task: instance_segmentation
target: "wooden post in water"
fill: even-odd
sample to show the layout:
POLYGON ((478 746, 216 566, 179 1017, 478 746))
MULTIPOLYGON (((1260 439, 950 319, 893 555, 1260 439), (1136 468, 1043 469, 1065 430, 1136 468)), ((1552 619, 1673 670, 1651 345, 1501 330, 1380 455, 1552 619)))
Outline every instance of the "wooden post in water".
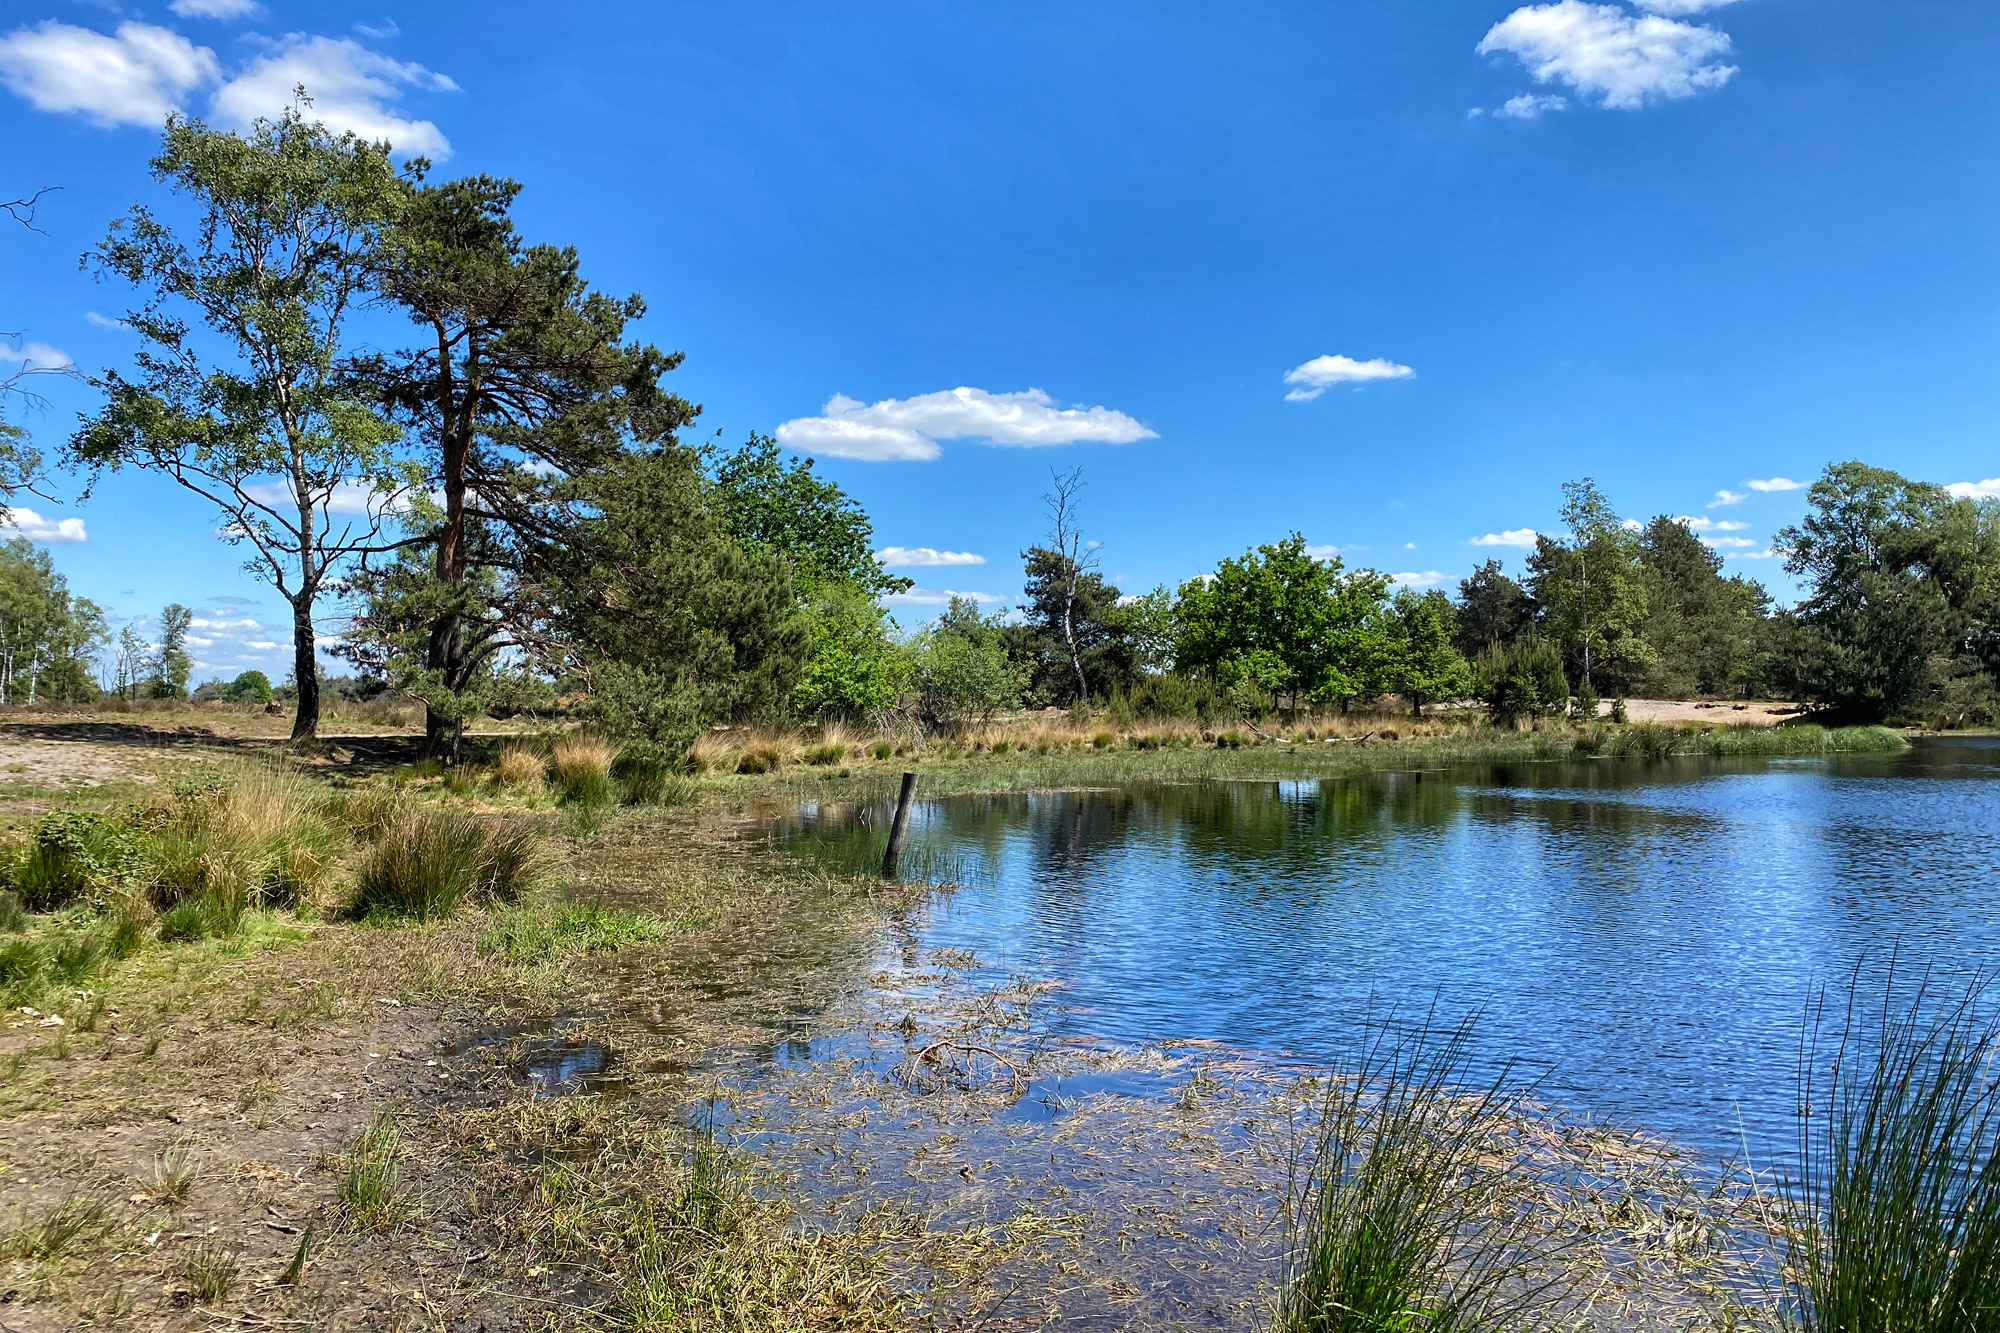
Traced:
POLYGON ((900 791, 883 863, 882 876, 889 879, 896 879, 899 859, 907 833, 916 779, 915 772, 905 772, 902 776, 900 791))

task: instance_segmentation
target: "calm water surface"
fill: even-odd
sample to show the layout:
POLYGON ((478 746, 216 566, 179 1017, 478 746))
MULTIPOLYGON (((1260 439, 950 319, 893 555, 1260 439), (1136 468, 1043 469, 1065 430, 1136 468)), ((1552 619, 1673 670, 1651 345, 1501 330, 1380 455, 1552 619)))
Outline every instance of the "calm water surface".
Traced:
MULTIPOLYGON (((972 951, 990 973, 1053 979, 1065 988, 1071 1032, 1128 1041, 1197 1037, 1307 1060, 1339 1058, 1372 1005, 1420 1012, 1437 995, 1449 1014, 1482 1009, 1481 1048, 1546 1075, 1549 1099, 1723 1152, 1748 1144, 1766 1160, 1790 1142, 1800 1026, 1816 982, 1844 985, 1856 965, 1877 982, 1895 949, 1905 971, 1928 965, 1952 977, 2000 965, 2000 744, 1923 742, 1906 755, 1795 760, 1513 765, 1299 782, 1241 782, 940 800, 919 806, 910 834, 916 857, 955 857, 972 887, 943 899, 920 926, 924 947, 972 951)), ((882 843, 885 809, 811 806, 777 823, 776 836, 846 859, 882 843)))

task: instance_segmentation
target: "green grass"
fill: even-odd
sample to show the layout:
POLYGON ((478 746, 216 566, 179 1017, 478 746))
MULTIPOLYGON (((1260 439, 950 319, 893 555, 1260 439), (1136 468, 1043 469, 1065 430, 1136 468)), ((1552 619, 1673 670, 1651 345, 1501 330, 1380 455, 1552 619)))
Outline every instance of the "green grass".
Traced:
POLYGON ((234 1252, 218 1246, 203 1243, 195 1246, 184 1262, 183 1273, 196 1300, 203 1305, 214 1306, 225 1300, 234 1286, 240 1266, 238 1257, 234 1252))
POLYGON ((483 934, 479 944, 479 954, 518 963, 535 962, 579 954, 614 951, 625 946, 661 938, 672 932, 661 919, 604 903, 571 903, 552 908, 540 905, 521 908, 505 914, 494 927, 483 934))
POLYGON ((339 1180, 338 1195, 343 1215, 356 1230, 386 1231, 400 1224, 409 1214, 409 1202, 400 1179, 401 1136, 393 1108, 385 1107, 378 1111, 347 1157, 339 1180))
POLYGON ((1524 1330, 1550 1325, 1562 1294, 1558 1269, 1539 1267, 1532 1208, 1522 1205, 1510 1176, 1511 1140, 1525 1092, 1507 1088, 1507 1072, 1482 1082, 1473 1071, 1470 1019, 1445 1030, 1426 1023, 1411 1035, 1394 1035, 1386 1023, 1366 1042, 1353 1069, 1327 1084, 1307 1151, 1294 1167, 1284 1218, 1276 1333, 1470 1333, 1482 1330, 1524 1330))
POLYGON ((6 1248, 19 1257, 34 1261, 58 1260, 68 1254, 81 1242, 107 1231, 112 1224, 110 1207, 105 1201, 94 1197, 73 1195, 63 1200, 40 1219, 21 1228, 10 1237, 6 1248))
POLYGON ((1838 1032, 1827 1041, 1823 1019, 1814 1021, 1801 1050, 1799 1176, 1789 1193, 1792 1206, 1785 1268, 1794 1324, 1803 1333, 1992 1333, 2000 1328, 2000 1086, 1992 1063, 2000 1038, 1991 989, 1982 982, 1941 997, 1925 983, 1907 1001, 1894 998, 1893 978, 1876 1013, 1863 1015, 1858 990, 1851 990, 1838 1032))
POLYGON ((527 825, 479 818, 449 810, 413 810, 405 813, 368 849, 357 874, 357 908, 365 915, 407 916, 422 920, 448 916, 466 901, 513 901, 540 884, 549 872, 548 854, 540 835, 527 825))

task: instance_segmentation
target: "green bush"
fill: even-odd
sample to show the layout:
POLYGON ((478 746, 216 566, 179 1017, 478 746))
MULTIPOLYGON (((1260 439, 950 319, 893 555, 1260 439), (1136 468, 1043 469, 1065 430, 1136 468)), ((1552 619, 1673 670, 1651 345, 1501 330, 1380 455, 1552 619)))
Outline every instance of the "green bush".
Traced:
POLYGON ((490 822, 452 811, 419 811, 406 814, 368 851, 358 875, 358 909, 365 914, 409 915, 424 919, 449 915, 465 901, 512 900, 540 882, 548 867, 541 837, 525 825, 490 822))
POLYGON ((60 908, 87 894, 108 889, 130 876, 139 862, 139 848, 133 832, 123 824, 99 815, 83 812, 54 811, 43 816, 27 858, 15 869, 15 890, 29 910, 46 911, 60 908))

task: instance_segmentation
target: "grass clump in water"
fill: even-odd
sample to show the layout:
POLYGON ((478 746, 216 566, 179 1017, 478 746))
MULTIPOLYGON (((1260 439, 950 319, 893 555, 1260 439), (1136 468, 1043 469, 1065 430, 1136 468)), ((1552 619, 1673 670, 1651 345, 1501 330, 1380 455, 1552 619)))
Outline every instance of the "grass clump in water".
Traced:
POLYGON ((508 914, 497 927, 481 937, 478 951, 484 956, 505 958, 509 962, 534 962, 576 954, 614 951, 628 945, 660 938, 669 933, 667 924, 655 918, 603 903, 573 903, 554 908, 529 908, 508 914))
POLYGON ((1384 1025, 1366 1042, 1354 1074, 1331 1082, 1319 1104, 1312 1138, 1294 1171, 1287 1199, 1275 1333, 1448 1333, 1544 1327, 1551 1322, 1560 1280, 1544 1267, 1530 1205, 1518 1196, 1508 1135, 1518 1124, 1524 1094, 1506 1089, 1506 1072, 1489 1082, 1476 1080, 1469 1052, 1471 1019, 1445 1031, 1426 1024, 1411 1036, 1394 1036, 1384 1025))
POLYGON ((2000 1027, 1985 980, 1938 1000, 1927 982, 1904 1004, 1894 1000, 1893 978, 1878 1016, 1864 1020, 1852 990, 1838 1035, 1828 1047, 1819 1039, 1823 1018, 1814 1021, 1801 1048, 1799 1177, 1793 1188, 1786 1266, 1793 1323, 1804 1333, 1987 1333, 2000 1329, 2000 1080, 1992 1063, 2000 1049, 2000 1027))
POLYGON ((549 871, 548 855, 541 835, 525 825, 504 823, 446 810, 417 810, 404 813, 367 852, 358 871, 357 909, 363 914, 414 916, 422 921, 449 915, 466 901, 513 901, 539 885, 549 871))

